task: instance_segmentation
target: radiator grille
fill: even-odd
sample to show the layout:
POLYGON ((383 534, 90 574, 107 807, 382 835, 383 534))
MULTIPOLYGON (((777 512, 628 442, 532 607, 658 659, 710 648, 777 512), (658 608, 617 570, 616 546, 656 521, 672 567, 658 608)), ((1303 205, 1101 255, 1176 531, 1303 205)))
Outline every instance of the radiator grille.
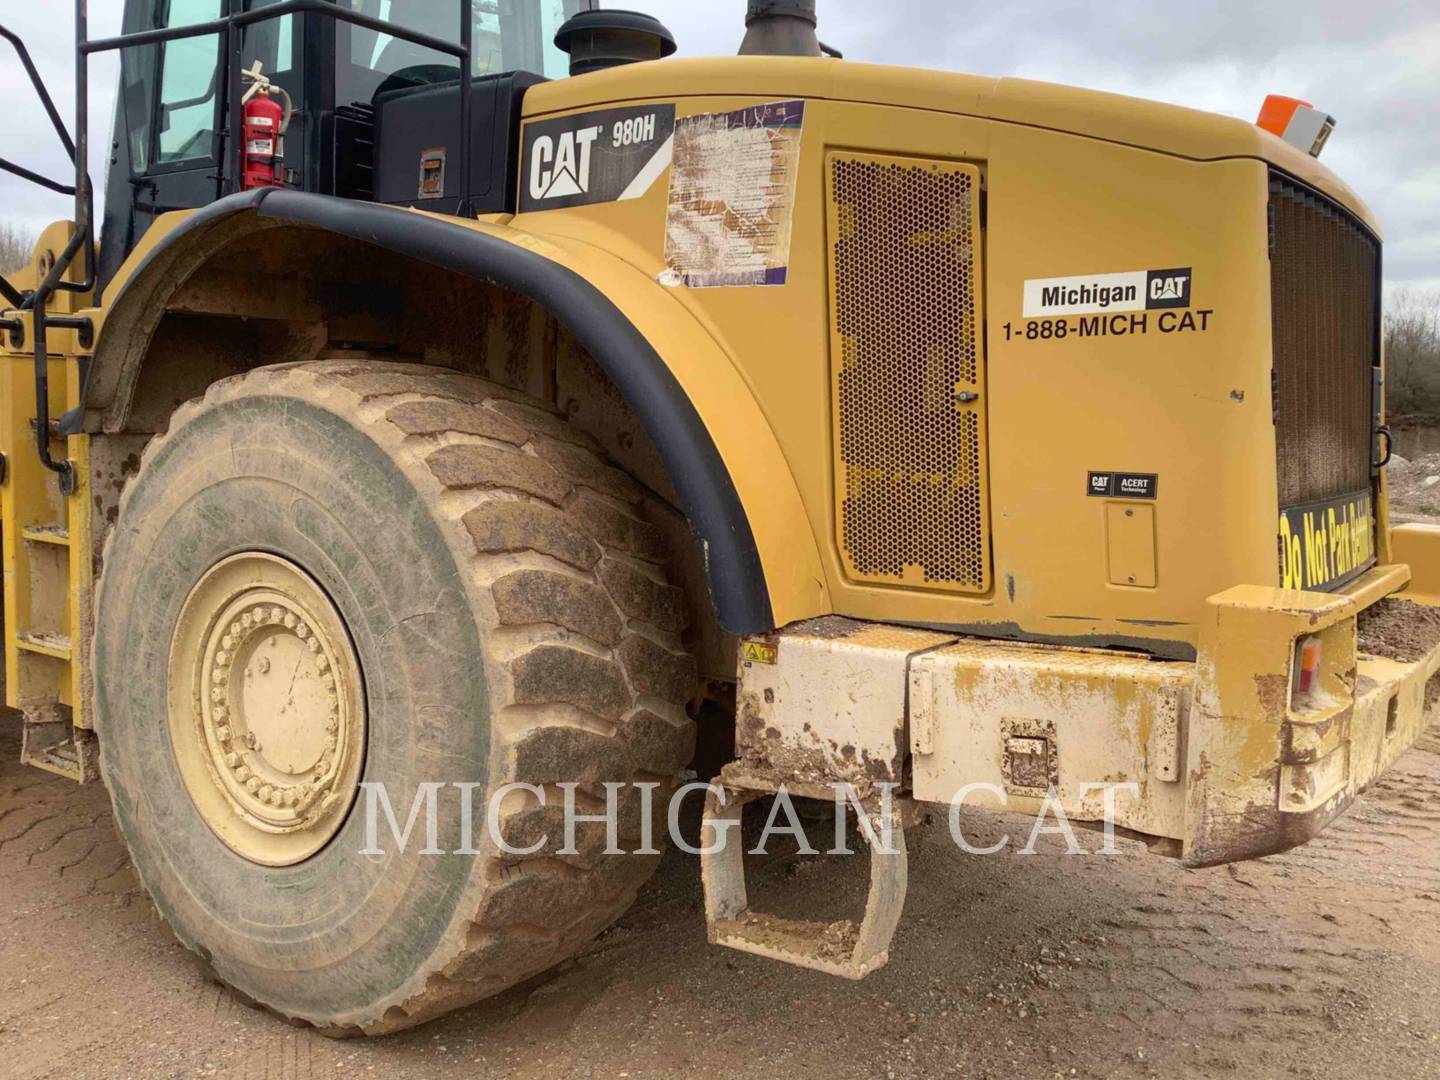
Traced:
POLYGON ((1273 357, 1279 500, 1282 509, 1370 490, 1371 480, 1374 364, 1378 361, 1379 248, 1375 240, 1353 217, 1327 199, 1279 175, 1272 175, 1270 191, 1273 357))
POLYGON ((979 175, 974 166, 839 153, 830 155, 830 221, 833 353, 837 432, 837 510, 842 555, 852 578, 974 592, 986 591, 990 584, 980 300, 979 175))

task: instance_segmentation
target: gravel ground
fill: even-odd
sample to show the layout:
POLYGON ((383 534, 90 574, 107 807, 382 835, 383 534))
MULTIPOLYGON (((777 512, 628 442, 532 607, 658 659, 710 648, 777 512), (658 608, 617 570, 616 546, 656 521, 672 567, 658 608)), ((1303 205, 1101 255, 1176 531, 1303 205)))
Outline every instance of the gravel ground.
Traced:
POLYGON ((1397 523, 1404 521, 1416 521, 1436 523, 1433 519, 1440 516, 1440 452, 1428 452, 1409 458, 1394 454, 1387 468, 1392 520, 1397 523))
MULTIPOLYGON (((0 716, 0 1074, 6 1077, 422 1077, 858 1076, 865 1077, 1440 1076, 1440 734, 1435 729, 1321 839, 1293 853, 1232 867, 1194 872, 1122 841, 1120 856, 1063 856, 1058 839, 1033 855, 965 856, 950 843, 944 819, 911 831, 910 901, 887 968, 855 985, 705 944, 697 860, 672 852, 629 913, 577 960, 544 979, 409 1033, 375 1041, 334 1042, 250 1008, 208 979, 172 939, 133 880, 102 789, 81 789, 18 765, 18 728, 0 716)), ((840 915, 862 903, 865 858, 776 856, 752 870, 752 892, 778 914, 840 915)), ((977 816, 965 824, 972 843, 1029 830, 1019 818, 977 816)))

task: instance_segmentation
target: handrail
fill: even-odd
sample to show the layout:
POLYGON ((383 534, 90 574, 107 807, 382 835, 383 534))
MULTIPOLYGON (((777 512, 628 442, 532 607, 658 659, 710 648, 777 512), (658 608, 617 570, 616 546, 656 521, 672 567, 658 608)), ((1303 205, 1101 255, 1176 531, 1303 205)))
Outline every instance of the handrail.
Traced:
MULTIPOLYGON (((223 33, 227 36, 227 55, 238 56, 237 32, 255 24, 288 16, 312 14, 372 30, 455 58, 460 61, 460 84, 459 123, 461 135, 461 194, 457 211, 462 215, 467 214, 472 184, 472 163, 469 151, 472 74, 473 0, 461 0, 461 42, 457 43, 342 7, 334 0, 283 0, 274 4, 248 11, 236 11, 218 19, 176 27, 160 28, 87 41, 83 35, 77 37, 77 66, 82 66, 90 54, 223 33)), ((222 178, 234 181, 230 168, 235 156, 231 147, 227 146, 226 159, 222 164, 222 178)), ((238 129, 239 109, 232 106, 228 127, 238 129)))
POLYGON ((282 2, 249 11, 242 11, 214 20, 182 26, 141 31, 81 43, 80 50, 85 54, 165 42, 184 38, 222 33, 232 26, 243 28, 256 23, 295 14, 318 14, 373 30, 462 59, 469 55, 462 45, 344 8, 328 0, 282 0, 282 2))
MULTIPOLYGON (((460 59, 460 146, 462 165, 462 188, 457 212, 467 214, 472 184, 470 112, 472 83, 473 0, 461 0, 461 29, 459 45, 347 9, 330 0, 288 0, 251 11, 234 11, 219 20, 88 40, 88 0, 75 0, 76 80, 76 131, 73 143, 20 38, 1 26, 0 34, 15 46, 36 90, 75 166, 75 184, 69 188, 0 159, 0 167, 62 193, 75 195, 75 227, 69 241, 41 283, 29 297, 20 296, 20 306, 33 310, 37 453, 44 467, 59 474, 61 489, 67 496, 75 491, 76 478, 73 462, 53 460, 50 453, 47 326, 70 326, 74 321, 63 316, 46 317, 46 305, 57 290, 91 292, 96 286, 93 192, 88 173, 88 59, 91 54, 214 34, 226 34, 226 59, 239 54, 238 32, 253 24, 292 15, 313 14, 372 30, 460 59), (86 274, 83 283, 62 280, 82 248, 86 258, 86 274)), ((232 137, 226 146, 221 179, 235 180, 233 173, 227 177, 228 164, 237 160, 238 141, 232 137)), ((229 131, 238 131, 239 108, 231 94, 229 131)), ((6 281, 0 289, 6 300, 19 293, 6 281)))
POLYGON ((76 193, 74 187, 48 178, 0 157, 0 169, 65 196, 72 196, 76 193))
POLYGON ((0 25, 0 36, 9 41, 16 51, 67 153, 73 162, 76 157, 76 149, 50 96, 21 39, 5 27, 0 25))
POLYGON ((26 297, 2 275, 0 275, 0 295, 13 309, 23 309, 26 297))
MULTIPOLYGON (((22 39, 4 26, 0 24, 0 36, 10 43, 15 50, 67 154, 79 171, 77 150, 41 77, 22 39)), ((63 184, 4 159, 0 159, 0 169, 66 196, 76 195, 76 187, 63 184)), ((17 309, 28 306, 33 296, 26 297, 0 274, 0 296, 17 309)))

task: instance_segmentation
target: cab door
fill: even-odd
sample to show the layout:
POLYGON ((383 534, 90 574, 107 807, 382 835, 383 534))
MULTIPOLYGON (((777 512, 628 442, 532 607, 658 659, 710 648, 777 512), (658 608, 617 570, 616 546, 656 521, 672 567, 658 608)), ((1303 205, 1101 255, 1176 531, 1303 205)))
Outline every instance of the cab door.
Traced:
MULTIPOLYGON (((228 192, 223 163, 226 112, 233 88, 229 86, 223 34, 210 34, 122 50, 115 133, 102 231, 101 280, 103 285, 160 214, 205 206, 228 192)), ((215 20, 235 10, 267 6, 275 0, 129 0, 122 25, 125 33, 186 26, 215 20)), ((288 90, 298 105, 302 100, 295 77, 297 51, 291 30, 293 15, 251 27, 244 34, 242 66, 261 59, 265 72, 288 90)), ((292 138, 287 143, 287 166, 298 167, 304 139, 292 138)), ((298 132, 303 116, 292 123, 292 136, 298 132)))

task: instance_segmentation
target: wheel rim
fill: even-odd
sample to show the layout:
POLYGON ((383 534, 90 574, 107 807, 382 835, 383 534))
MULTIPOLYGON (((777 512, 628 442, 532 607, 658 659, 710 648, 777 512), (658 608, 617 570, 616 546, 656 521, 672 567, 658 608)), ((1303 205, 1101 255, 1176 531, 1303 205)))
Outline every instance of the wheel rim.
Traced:
POLYGON ((315 854, 339 831, 354 800, 363 763, 366 723, 360 666, 339 613, 321 588, 300 567, 267 552, 233 555, 210 569, 186 597, 172 642, 168 670, 169 727, 177 764, 192 801, 211 830, 236 853, 263 866, 293 865, 315 854))

